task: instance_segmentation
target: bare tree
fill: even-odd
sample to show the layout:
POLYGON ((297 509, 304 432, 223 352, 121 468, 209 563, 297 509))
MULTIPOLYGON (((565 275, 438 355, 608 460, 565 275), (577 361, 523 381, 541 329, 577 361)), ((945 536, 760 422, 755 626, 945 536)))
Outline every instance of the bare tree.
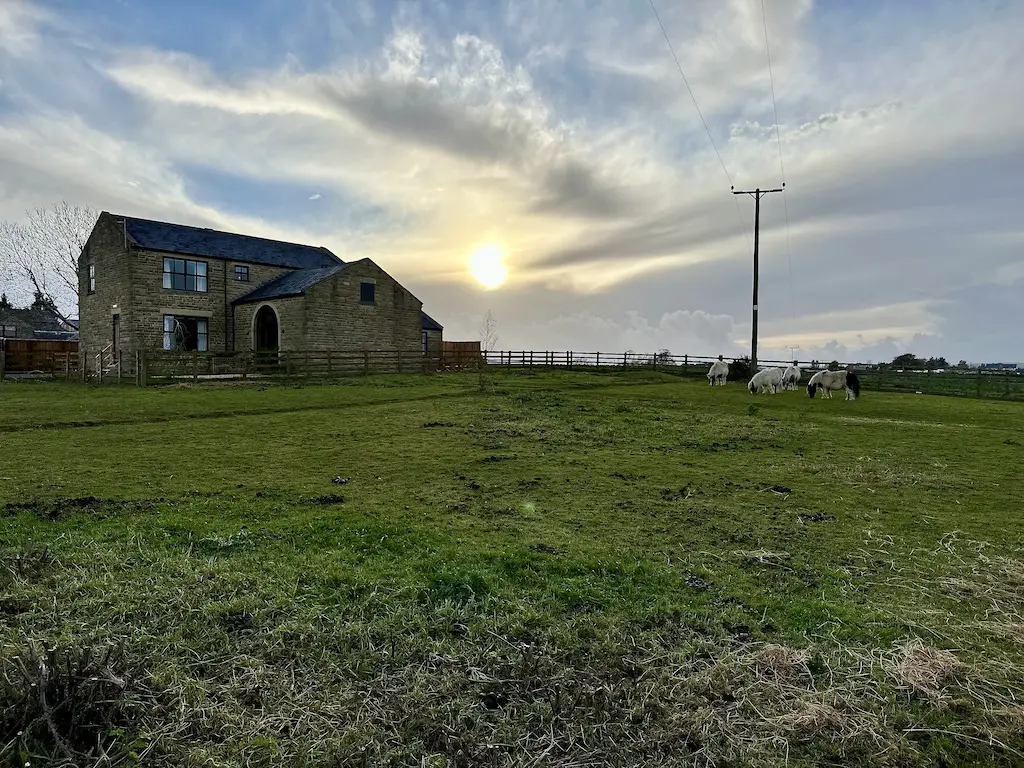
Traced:
POLYGON ((497 323, 490 310, 488 310, 481 324, 479 332, 480 334, 482 347, 485 352, 491 352, 496 348, 498 339, 497 330, 497 323))
POLYGON ((0 222, 0 273, 12 281, 22 279, 31 284, 33 290, 57 309, 57 313, 65 322, 77 313, 78 287, 78 260, 98 217, 97 212, 88 207, 71 206, 65 200, 46 208, 39 208, 28 212, 25 222, 0 222))

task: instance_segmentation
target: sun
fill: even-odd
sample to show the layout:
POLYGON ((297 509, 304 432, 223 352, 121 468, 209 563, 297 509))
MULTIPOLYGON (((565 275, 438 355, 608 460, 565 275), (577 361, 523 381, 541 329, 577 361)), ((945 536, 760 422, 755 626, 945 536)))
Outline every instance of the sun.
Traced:
POLYGON ((481 285, 488 289, 497 288, 505 282, 507 275, 507 269, 502 262, 503 253, 497 246, 487 245, 477 250, 469 259, 469 272, 481 285))

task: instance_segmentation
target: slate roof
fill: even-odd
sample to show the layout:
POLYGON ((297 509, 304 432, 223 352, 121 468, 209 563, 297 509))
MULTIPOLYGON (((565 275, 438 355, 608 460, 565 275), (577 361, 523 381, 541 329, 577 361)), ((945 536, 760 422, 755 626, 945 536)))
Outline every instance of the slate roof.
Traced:
POLYGON ((19 335, 24 331, 30 329, 34 335, 44 332, 57 333, 65 331, 57 314, 51 310, 44 307, 34 307, 28 308, 13 308, 0 310, 0 324, 15 325, 19 327, 19 335))
POLYGON ((316 269, 301 269, 286 273, 260 286, 235 300, 232 304, 242 304, 279 298, 302 295, 312 286, 342 270, 346 265, 339 263, 334 266, 316 269))
POLYGON ((437 331, 442 331, 443 327, 439 323, 424 312, 421 312, 422 318, 422 330, 437 331))
POLYGON ((285 242, 171 223, 127 217, 113 216, 117 220, 124 219, 127 234, 142 248, 170 253, 257 263, 271 266, 304 269, 324 268, 341 264, 341 260, 326 248, 285 242))

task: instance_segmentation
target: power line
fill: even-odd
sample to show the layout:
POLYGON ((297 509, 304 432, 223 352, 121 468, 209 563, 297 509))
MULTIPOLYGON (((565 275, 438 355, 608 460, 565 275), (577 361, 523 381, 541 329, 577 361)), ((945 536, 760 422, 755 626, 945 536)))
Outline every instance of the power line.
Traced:
MULTIPOLYGON (((661 20, 653 0, 649 0, 650 5, 668 46, 669 50, 681 76, 717 157, 732 188, 733 182, 700 108, 669 37, 666 29, 661 20)), ((738 201, 733 197, 736 210, 749 242, 749 234, 738 201)))
MULTIPOLYGON (((783 189, 786 185, 786 176, 784 166, 779 123, 770 52, 769 38, 764 0, 761 0, 762 14, 768 67, 773 105, 773 110, 777 139, 778 150, 783 189)), ((787 247, 787 257, 790 289, 791 309, 791 319, 795 324, 795 300, 794 296, 791 247, 791 241, 788 212, 788 202, 787 195, 783 192, 787 247)))

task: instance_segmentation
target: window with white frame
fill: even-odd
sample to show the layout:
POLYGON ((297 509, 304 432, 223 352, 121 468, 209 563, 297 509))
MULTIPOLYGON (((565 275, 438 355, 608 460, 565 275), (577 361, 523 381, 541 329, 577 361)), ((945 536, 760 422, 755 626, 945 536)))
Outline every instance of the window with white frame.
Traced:
POLYGON ((88 293, 91 294, 95 293, 96 282, 95 277, 95 264, 88 264, 88 276, 89 284, 88 293))
POLYGON ((208 352, 208 319, 200 317, 163 315, 163 348, 167 350, 208 352))
POLYGON ((163 258, 163 288, 184 291, 207 292, 207 262, 173 258, 163 258))

